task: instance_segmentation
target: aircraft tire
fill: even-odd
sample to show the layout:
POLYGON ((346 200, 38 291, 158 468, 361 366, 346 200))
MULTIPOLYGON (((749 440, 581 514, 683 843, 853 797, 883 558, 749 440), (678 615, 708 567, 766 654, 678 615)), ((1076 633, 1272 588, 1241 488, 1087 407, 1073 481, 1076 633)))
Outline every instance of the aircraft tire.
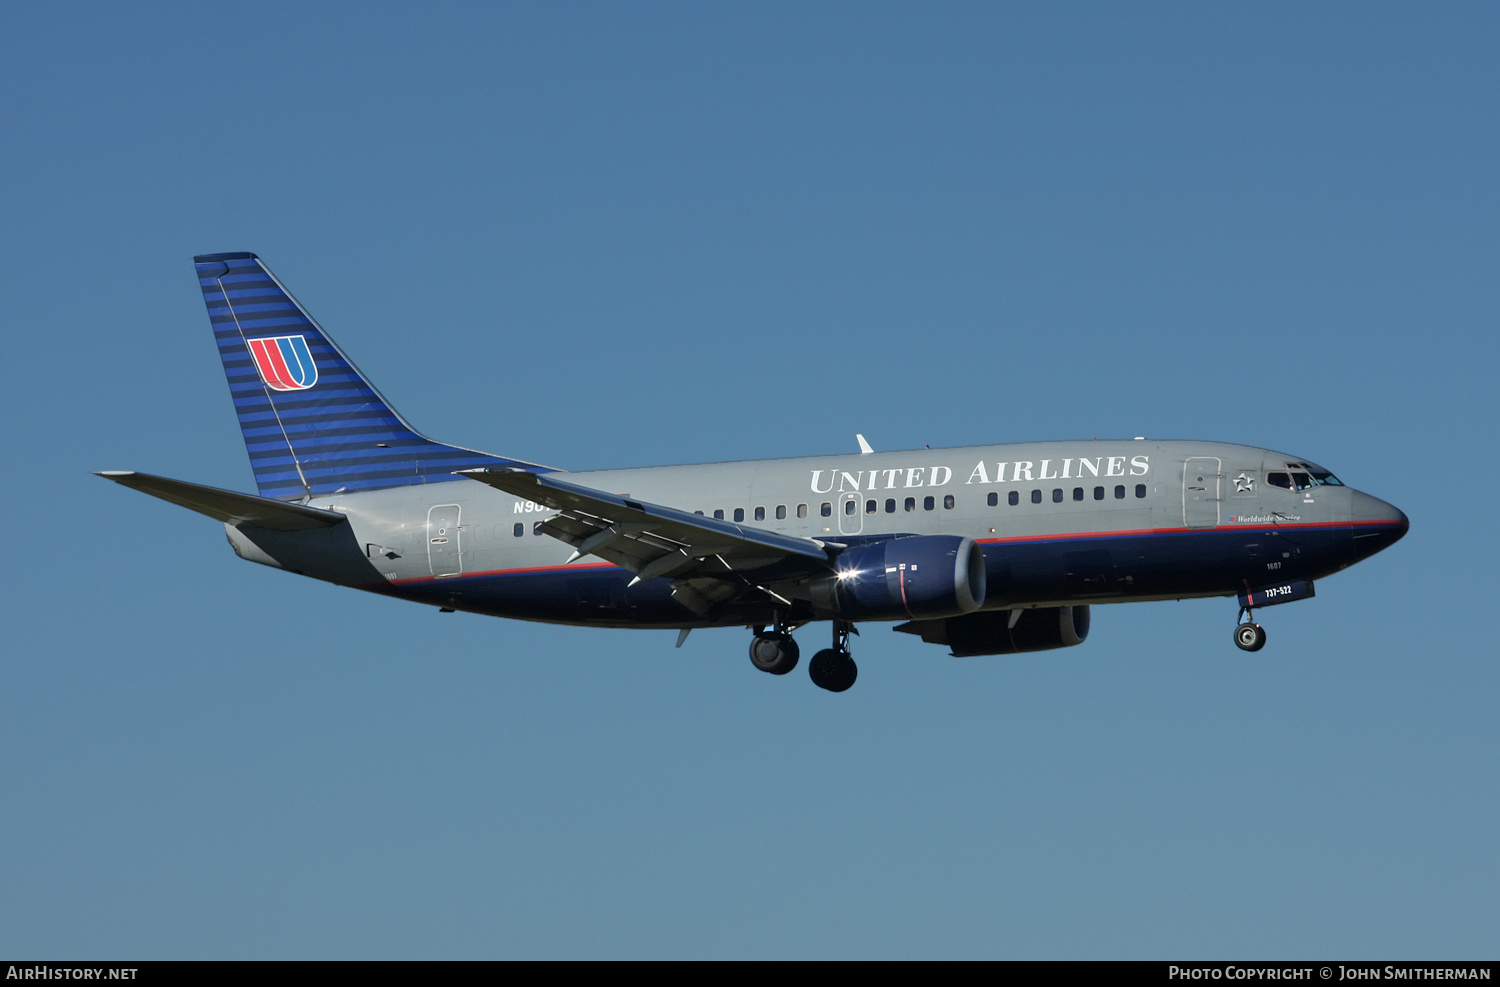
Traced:
POLYGON ((1247 652, 1257 652, 1265 645, 1267 637, 1266 632, 1258 624, 1248 623, 1243 623, 1236 626, 1234 633, 1234 641, 1237 647, 1247 652))
POLYGON ((858 671, 856 663, 846 651, 826 649, 815 654, 809 664, 809 674, 814 684, 820 688, 836 693, 846 691, 856 682, 858 671))
POLYGON ((752 640, 749 651, 751 663, 759 670, 776 675, 783 675, 793 670, 799 662, 800 650, 790 634, 757 634, 752 640))

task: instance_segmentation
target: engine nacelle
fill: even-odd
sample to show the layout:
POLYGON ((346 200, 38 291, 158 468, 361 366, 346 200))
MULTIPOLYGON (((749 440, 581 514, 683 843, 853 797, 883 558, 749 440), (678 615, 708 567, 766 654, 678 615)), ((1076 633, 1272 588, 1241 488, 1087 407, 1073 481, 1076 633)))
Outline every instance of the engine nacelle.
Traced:
POLYGON ((949 645, 954 655, 959 657, 1021 653, 1075 646, 1082 643, 1088 635, 1091 618, 1089 605, 1021 609, 1013 626, 1011 620, 1016 611, 1002 610, 975 613, 939 620, 917 621, 898 626, 896 630, 920 635, 926 643, 949 645))
POLYGON ((836 559, 836 574, 816 579, 808 587, 814 608, 844 620, 930 619, 972 613, 982 606, 986 595, 986 574, 983 551, 970 537, 938 535, 900 538, 847 550, 836 559))

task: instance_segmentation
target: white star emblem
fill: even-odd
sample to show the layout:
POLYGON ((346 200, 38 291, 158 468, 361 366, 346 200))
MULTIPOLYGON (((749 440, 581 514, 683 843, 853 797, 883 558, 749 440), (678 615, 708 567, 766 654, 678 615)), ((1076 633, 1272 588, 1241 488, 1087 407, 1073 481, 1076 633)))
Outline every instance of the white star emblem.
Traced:
POLYGON ((1244 472, 1241 472, 1238 476, 1234 478, 1235 489, 1237 493, 1246 492, 1253 492, 1255 480, 1244 472))

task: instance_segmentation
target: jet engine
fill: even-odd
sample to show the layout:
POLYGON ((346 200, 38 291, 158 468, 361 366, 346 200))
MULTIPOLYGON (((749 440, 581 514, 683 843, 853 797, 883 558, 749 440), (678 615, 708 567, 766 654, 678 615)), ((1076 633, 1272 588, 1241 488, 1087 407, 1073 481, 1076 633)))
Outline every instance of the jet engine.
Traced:
POLYGON ((835 574, 817 578, 808 585, 811 601, 818 610, 844 620, 925 619, 972 613, 984 604, 986 589, 986 574, 983 551, 970 537, 936 535, 905 537, 850 549, 837 556, 835 574))
POLYGON ((919 620, 900 625, 895 630, 919 635, 926 643, 949 645, 955 657, 1025 653, 1074 646, 1082 643, 1088 635, 1091 617, 1089 605, 1077 605, 1016 610, 1000 610, 962 615, 940 620, 919 620))

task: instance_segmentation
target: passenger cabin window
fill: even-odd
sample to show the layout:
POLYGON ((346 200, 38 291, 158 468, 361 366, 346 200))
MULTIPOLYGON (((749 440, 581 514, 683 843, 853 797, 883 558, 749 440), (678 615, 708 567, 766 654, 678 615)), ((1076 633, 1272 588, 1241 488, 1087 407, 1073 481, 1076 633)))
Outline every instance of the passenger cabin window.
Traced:
POLYGON ((935 498, 931 496, 928 496, 924 498, 923 504, 924 510, 930 511, 935 509, 935 498))
POLYGON ((1064 499, 1064 491, 1060 488, 1055 488, 1052 492, 1052 499, 1054 503, 1062 503, 1064 499))
POLYGON ((787 510, 785 505, 778 505, 776 509, 775 515, 778 520, 784 520, 787 516, 787 510))
POLYGON ((1038 504, 1042 503, 1042 491, 1039 489, 1034 489, 1031 493, 1031 502, 1034 504, 1038 504))
POLYGON ((808 505, 804 503, 797 505, 796 516, 800 519, 804 519, 808 517, 808 505))
POLYGON ((989 492, 987 499, 988 506, 998 506, 999 497, 998 492, 989 492))
POLYGON ((722 520, 724 519, 724 511, 721 509, 717 509, 713 511, 713 516, 715 519, 722 520))
POLYGON ((915 497, 906 497, 904 503, 904 510, 907 512, 912 512, 916 510, 916 501, 915 497))
POLYGON ((885 513, 895 513, 897 503, 894 498, 886 499, 885 506, 885 513))
POLYGON ((849 516, 855 515, 856 511, 856 501, 850 500, 845 502, 844 509, 845 514, 849 516))
POLYGON ((533 524, 533 535, 538 536, 543 535, 540 529, 543 522, 538 521, 533 524))
POLYGON ((1125 499, 1125 485, 1117 485, 1114 489, 1114 499, 1125 499))
POLYGON ((1101 486, 1095 486, 1093 494, 1093 498, 1097 501, 1103 500, 1105 497, 1105 488, 1101 486))
POLYGON ((704 516, 704 511, 700 510, 696 510, 693 514, 700 516, 704 516))
POLYGON ((1137 484, 1135 488, 1135 494, 1136 498, 1145 498, 1147 494, 1147 486, 1144 484, 1137 484))
POLYGON ((1009 506, 1015 506, 1019 504, 1019 492, 1014 490, 1009 492, 1008 499, 1009 506))
POLYGON ((1076 502, 1080 502, 1084 500, 1084 489, 1081 487, 1077 487, 1073 489, 1072 499, 1076 502))
POLYGON ((956 503, 954 495, 948 495, 944 497, 944 509, 954 509, 956 503))
POLYGON ((513 528, 513 536, 520 537, 524 535, 525 526, 524 523, 516 523, 513 528))
POLYGON ((831 502, 822 502, 820 510, 821 517, 831 517, 832 511, 832 506, 831 502))
POLYGON ((766 512, 764 506, 759 506, 754 509, 754 521, 764 521, 766 518, 766 512))
POLYGON ((733 520, 736 522, 743 522, 745 518, 745 512, 743 508, 736 508, 733 512, 733 520))
POLYGON ((877 501, 873 499, 866 500, 865 513, 872 515, 877 513, 878 505, 877 501))

